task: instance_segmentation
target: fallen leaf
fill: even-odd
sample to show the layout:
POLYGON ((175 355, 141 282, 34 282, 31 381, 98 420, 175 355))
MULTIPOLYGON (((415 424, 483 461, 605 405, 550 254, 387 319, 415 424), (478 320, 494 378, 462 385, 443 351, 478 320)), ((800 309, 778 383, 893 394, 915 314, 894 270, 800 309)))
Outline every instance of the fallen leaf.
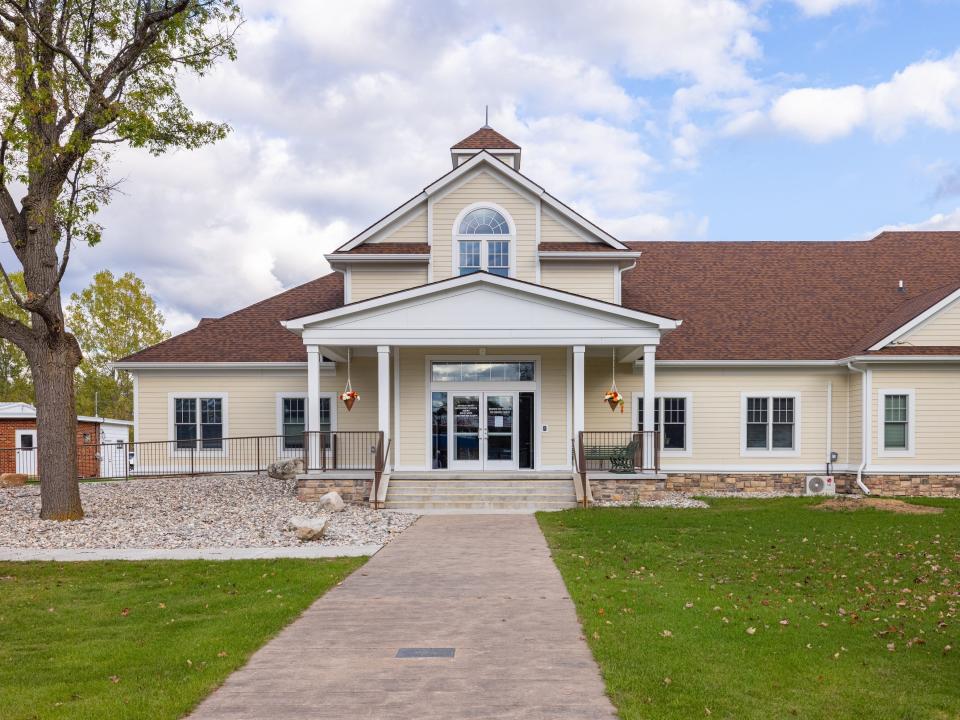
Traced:
POLYGON ((225 651, 220 651, 219 653, 218 651, 217 657, 227 657, 228 655, 229 654, 225 651))
POLYGON ((753 636, 756 632, 756 628, 754 627, 749 627, 745 630, 747 634, 753 636))
POLYGON ((113 675, 109 677, 109 679, 112 683, 116 684, 120 682, 120 678, 115 675, 113 675))
POLYGON ((888 651, 893 652, 894 652, 896 648, 896 644, 893 642, 889 643, 888 643, 886 647, 888 651))
POLYGON ((667 638, 672 637, 672 632, 669 630, 663 630, 660 634, 662 637, 667 638))
POLYGON ((123 608, 120 613, 121 615, 125 617, 129 615, 131 609, 127 608, 123 608))

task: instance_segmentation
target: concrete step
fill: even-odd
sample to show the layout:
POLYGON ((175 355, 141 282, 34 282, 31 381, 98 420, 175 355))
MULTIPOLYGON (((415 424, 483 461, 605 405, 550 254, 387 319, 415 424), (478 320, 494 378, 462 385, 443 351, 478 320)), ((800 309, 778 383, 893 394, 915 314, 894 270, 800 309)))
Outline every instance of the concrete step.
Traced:
POLYGON ((571 476, 566 475, 561 478, 537 479, 505 479, 501 477, 477 479, 440 479, 416 477, 397 478, 395 474, 390 480, 385 506, 389 509, 422 512, 534 512, 540 510, 559 510, 576 506, 576 496, 571 476))
POLYGON ((523 502, 490 500, 465 502, 441 501, 421 501, 413 502, 392 500, 388 498, 385 504, 385 509, 402 511, 419 512, 424 510, 435 511, 441 511, 500 510, 514 512, 530 512, 566 509, 576 507, 575 500, 560 502, 523 502))
POLYGON ((418 490, 425 492, 454 492, 468 490, 479 492, 546 492, 569 491, 573 486, 571 481, 542 483, 533 484, 529 483, 499 483, 495 484, 456 482, 431 483, 412 481, 398 481, 390 479, 390 489, 418 490))
POLYGON ((392 472, 391 477, 398 480, 422 479, 431 482, 457 480, 464 480, 488 482, 519 481, 570 480, 572 476, 572 471, 497 471, 496 473, 471 471, 433 471, 426 473, 422 471, 410 470, 404 471, 396 470, 392 472))

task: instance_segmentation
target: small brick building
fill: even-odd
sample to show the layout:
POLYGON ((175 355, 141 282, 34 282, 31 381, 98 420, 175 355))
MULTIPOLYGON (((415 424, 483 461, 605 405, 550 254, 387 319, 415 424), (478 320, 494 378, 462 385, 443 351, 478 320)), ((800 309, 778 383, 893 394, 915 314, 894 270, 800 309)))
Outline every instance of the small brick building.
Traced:
MULTIPOLYGON (((129 429, 134 424, 130 421, 95 417, 79 416, 77 430, 79 475, 83 478, 118 475, 123 473, 124 452, 104 452, 104 446, 118 446, 129 442, 129 429)), ((16 402, 0 403, 0 473, 21 472, 30 475, 36 475, 38 437, 36 425, 36 408, 28 403, 16 402)))

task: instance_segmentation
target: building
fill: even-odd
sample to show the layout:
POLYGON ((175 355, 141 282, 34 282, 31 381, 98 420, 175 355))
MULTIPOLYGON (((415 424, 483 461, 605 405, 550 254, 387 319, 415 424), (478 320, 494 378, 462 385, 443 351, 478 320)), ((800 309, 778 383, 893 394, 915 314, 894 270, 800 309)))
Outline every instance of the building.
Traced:
MULTIPOLYGON (((78 463, 80 478, 124 475, 125 451, 102 453, 100 445, 126 445, 134 422, 100 417, 77 416, 78 463)), ((38 442, 35 406, 22 402, 0 402, 0 473, 21 473, 29 475, 37 475, 37 449, 38 442)))
POLYGON ((281 436, 279 452, 303 452, 303 429, 324 434, 317 448, 308 448, 313 473, 300 483, 304 499, 363 476, 342 461, 352 432, 382 433, 391 488, 404 479, 577 477, 585 470, 592 497, 628 497, 648 489, 799 489, 807 474, 833 473, 841 490, 860 486, 882 494, 960 494, 960 232, 887 232, 861 242, 625 242, 610 235, 522 173, 520 147, 487 126, 451 147, 452 169, 329 255, 331 274, 214 320, 116 363, 136 378, 136 440, 165 440, 213 458, 228 451, 215 437, 281 436), (339 400, 348 378, 360 397, 350 412, 339 400), (624 402, 613 407, 604 397, 615 385, 624 402))

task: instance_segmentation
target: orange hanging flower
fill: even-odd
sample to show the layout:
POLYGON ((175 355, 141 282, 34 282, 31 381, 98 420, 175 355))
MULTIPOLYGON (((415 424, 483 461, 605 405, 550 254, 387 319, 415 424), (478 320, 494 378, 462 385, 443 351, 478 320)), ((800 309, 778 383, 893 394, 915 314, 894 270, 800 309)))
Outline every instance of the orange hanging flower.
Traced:
POLYGON ((611 411, 615 411, 618 406, 622 414, 624 411, 624 398, 615 388, 605 392, 604 401, 607 402, 610 407, 611 411))

